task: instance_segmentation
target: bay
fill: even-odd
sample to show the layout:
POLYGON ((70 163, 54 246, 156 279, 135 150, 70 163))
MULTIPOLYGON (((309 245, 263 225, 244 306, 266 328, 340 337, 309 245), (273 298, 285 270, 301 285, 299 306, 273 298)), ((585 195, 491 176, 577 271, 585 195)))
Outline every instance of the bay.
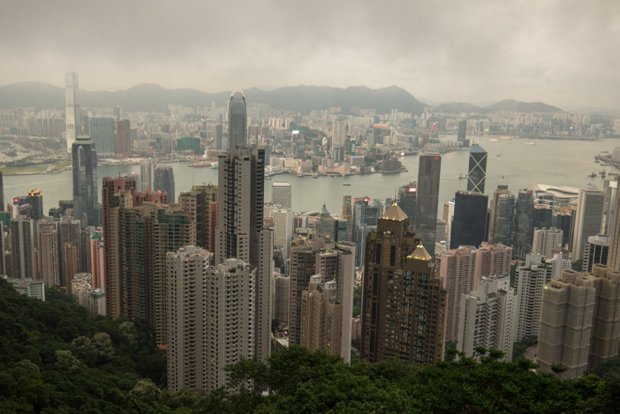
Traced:
MULTIPOLYGON (((620 141, 616 139, 592 141, 546 140, 531 140, 535 145, 526 145, 527 139, 499 140, 495 137, 480 137, 479 144, 488 152, 487 175, 485 192, 491 196, 498 184, 506 184, 514 192, 521 188, 532 188, 538 183, 583 188, 594 186, 602 189, 603 180, 598 176, 592 179, 587 176, 604 168, 594 162, 594 156, 602 151, 612 151, 615 146, 620 146, 620 141)), ((293 190, 293 211, 320 210, 324 203, 332 214, 340 214, 343 196, 348 195, 355 197, 367 196, 380 199, 393 198, 399 186, 417 179, 418 155, 400 159, 408 172, 392 175, 373 174, 361 176, 339 177, 299 177, 289 174, 277 175, 266 181, 265 201, 271 200, 271 183, 277 181, 291 183, 293 190)), ((72 178, 70 170, 59 174, 42 174, 4 177, 5 200, 10 200, 15 196, 25 195, 30 189, 37 188, 42 190, 45 212, 57 205, 59 200, 68 200, 72 198, 72 178)), ((456 191, 466 189, 467 179, 459 179, 459 175, 467 173, 469 152, 465 151, 456 151, 442 155, 439 215, 442 210, 441 204, 453 198, 456 191)), ((217 183, 217 170, 208 168, 193 168, 185 163, 173 163, 176 192, 187 191, 194 185, 205 183, 217 183)), ((139 174, 139 165, 126 166, 102 166, 98 168, 99 188, 99 198, 101 198, 101 181, 103 177, 127 174, 139 174)), ((615 170, 611 167, 605 167, 608 173, 615 170)))

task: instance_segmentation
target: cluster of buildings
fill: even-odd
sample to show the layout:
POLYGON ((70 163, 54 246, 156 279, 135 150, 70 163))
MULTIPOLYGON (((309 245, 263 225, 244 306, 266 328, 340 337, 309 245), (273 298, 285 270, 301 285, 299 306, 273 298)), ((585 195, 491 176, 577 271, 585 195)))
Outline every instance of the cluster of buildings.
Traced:
MULTIPOLYGON (((144 321, 153 329, 158 347, 167 354, 169 389, 189 388, 204 392, 231 386, 225 366, 243 359, 265 360, 282 346, 298 345, 331 353, 349 361, 353 351, 369 362, 394 359, 427 365, 442 360, 450 344, 465 356, 477 357, 479 348, 498 349, 511 360, 514 343, 537 338, 539 369, 573 379, 617 354, 620 337, 620 220, 616 181, 607 180, 604 191, 545 187, 513 193, 503 185, 494 191, 491 202, 485 192, 487 153, 478 144, 471 144, 466 188, 443 206, 442 220, 438 220, 441 154, 422 153, 416 180, 401 187, 391 200, 344 196, 341 214, 333 216, 325 207, 317 212, 293 213, 291 184, 272 182, 272 200, 265 202, 265 174, 270 147, 250 138, 253 132, 244 95, 234 92, 229 101, 227 134, 219 127, 218 182, 183 190, 176 201, 173 169, 147 160, 141 166, 141 176, 104 177, 98 204, 97 142, 78 125, 77 77, 68 76, 66 135, 72 156, 73 200, 64 201, 44 215, 42 193, 38 189, 5 205, 0 176, 0 272, 22 292, 44 300, 44 287, 63 287, 93 313, 144 321), (353 315, 354 290, 361 291, 360 315, 353 315), (570 270, 578 259, 583 271, 570 270)), ((351 143, 346 117, 333 120, 331 150, 335 156, 351 143)), ((269 128, 280 129, 293 121, 269 120, 269 128)), ((387 141, 388 131, 372 137, 387 141)))

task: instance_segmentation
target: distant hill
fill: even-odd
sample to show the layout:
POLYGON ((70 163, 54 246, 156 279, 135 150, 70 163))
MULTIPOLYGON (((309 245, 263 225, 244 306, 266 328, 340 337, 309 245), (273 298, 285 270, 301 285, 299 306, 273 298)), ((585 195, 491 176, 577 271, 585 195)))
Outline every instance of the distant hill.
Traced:
POLYGON ((443 103, 436 106, 435 109, 437 111, 447 113, 465 113, 484 112, 483 108, 473 104, 456 102, 454 103, 443 103))
POLYGON ((554 106, 550 105, 540 102, 525 102, 514 100, 503 100, 485 108, 487 112, 515 111, 518 112, 563 112, 563 110, 554 106))
POLYGON ((562 109, 540 102, 531 102, 531 103, 514 100, 503 100, 494 104, 483 107, 468 103, 462 103, 458 102, 450 103, 443 103, 435 106, 435 111, 446 113, 489 113, 506 111, 523 112, 563 112, 562 109))
MULTIPOLYGON (((372 89, 362 86, 339 88, 319 86, 295 86, 266 91, 255 88, 251 88, 244 91, 247 99, 252 102, 268 103, 275 108, 289 109, 298 112, 306 112, 340 106, 345 113, 355 107, 375 110, 380 113, 387 113, 394 109, 404 112, 421 113, 425 105, 416 100, 410 93, 400 87, 394 86, 378 89, 372 89)), ((128 111, 164 111, 168 104, 180 104, 188 106, 209 106, 213 100, 223 105, 228 99, 231 91, 208 93, 192 89, 168 89, 155 84, 140 84, 128 89, 114 92, 106 91, 80 91, 80 102, 82 106, 91 108, 120 106, 128 111)), ((33 107, 40 109, 54 108, 62 109, 64 105, 64 89, 49 84, 33 82, 24 82, 0 87, 0 108, 33 107)))

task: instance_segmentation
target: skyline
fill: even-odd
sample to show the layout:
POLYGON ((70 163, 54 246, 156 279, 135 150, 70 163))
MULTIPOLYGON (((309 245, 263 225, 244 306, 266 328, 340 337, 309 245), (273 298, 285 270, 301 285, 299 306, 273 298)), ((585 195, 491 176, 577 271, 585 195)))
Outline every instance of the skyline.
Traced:
POLYGON ((303 84, 334 86, 364 85, 373 88, 398 84, 424 103, 469 102, 483 105, 505 99, 545 102, 570 111, 585 108, 620 109, 613 92, 620 84, 620 54, 615 46, 620 30, 620 4, 610 1, 599 1, 585 11, 576 1, 516 2, 501 4, 480 0, 463 4, 447 1, 436 4, 412 4, 396 1, 381 5, 346 1, 324 7, 309 5, 291 5, 275 0, 249 4, 223 4, 186 1, 183 8, 162 2, 158 4, 109 2, 105 4, 86 5, 66 0, 61 5, 8 2, 7 12, 0 16, 0 50, 6 63, 0 70, 0 83, 5 85, 23 81, 40 81, 58 85, 64 70, 74 70, 81 74, 80 84, 86 90, 120 90, 141 83, 156 83, 169 88, 191 88, 207 91, 236 90, 254 86, 263 89, 303 84), (60 18, 73 22, 69 25, 57 24, 60 18), (27 33, 20 30, 26 23, 31 28, 27 33))

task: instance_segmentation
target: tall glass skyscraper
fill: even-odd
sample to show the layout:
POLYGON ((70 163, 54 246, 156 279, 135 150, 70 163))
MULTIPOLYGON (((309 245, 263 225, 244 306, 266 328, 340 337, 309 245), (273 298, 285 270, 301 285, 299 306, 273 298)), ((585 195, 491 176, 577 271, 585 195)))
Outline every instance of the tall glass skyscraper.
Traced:
POLYGON ((434 258, 436 236, 438 203, 441 167, 441 156, 438 154, 427 154, 419 156, 419 165, 416 209, 415 216, 415 229, 416 235, 422 239, 424 246, 430 255, 434 258))
POLYGON ((154 171, 154 184, 153 186, 155 191, 165 191, 167 195, 168 204, 175 204, 175 185, 173 168, 169 166, 158 165, 154 171))
POLYGON ((94 142, 89 137, 83 136, 78 136, 72 147, 73 198, 74 208, 74 217, 80 220, 83 226, 99 226, 99 221, 97 179, 97 154, 94 142))
POLYGON ((473 144, 470 149, 467 190, 468 192, 484 193, 486 176, 487 152, 477 144, 473 144))
POLYGON ((65 72, 65 101, 66 107, 65 112, 66 134, 67 152, 72 153, 72 145, 75 141, 77 137, 81 133, 80 124, 79 95, 78 76, 76 72, 65 72))
POLYGON ((229 103, 228 124, 229 145, 228 148, 231 149, 247 145, 247 120, 246 103, 244 95, 240 92, 234 92, 231 96, 229 103))

